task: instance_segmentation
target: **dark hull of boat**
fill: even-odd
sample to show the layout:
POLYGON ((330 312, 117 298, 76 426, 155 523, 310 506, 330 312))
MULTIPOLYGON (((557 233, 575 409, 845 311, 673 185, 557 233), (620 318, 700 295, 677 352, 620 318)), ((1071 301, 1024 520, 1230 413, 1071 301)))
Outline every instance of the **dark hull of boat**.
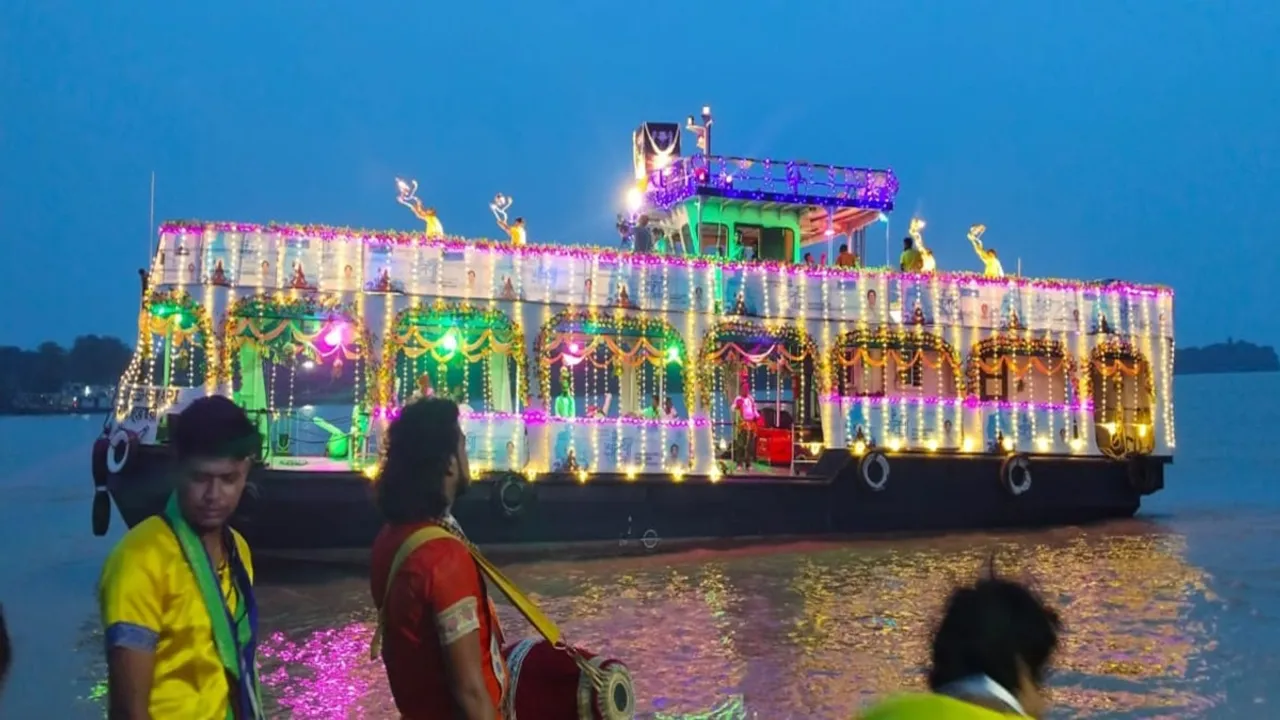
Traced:
MULTIPOLYGON (((1079 524, 1134 515, 1143 495, 1161 490, 1167 458, 1144 458, 1123 463, 1103 458, 1030 457, 1031 486, 1016 496, 1001 479, 1003 456, 895 453, 888 456, 891 473, 879 491, 864 479, 858 461, 846 451, 826 451, 808 477, 727 476, 715 484, 707 478, 689 477, 678 483, 666 475, 633 478, 593 476, 585 482, 566 476, 544 475, 529 486, 503 489, 511 476, 478 479, 453 510, 474 541, 483 546, 583 544, 652 549, 737 539, 820 537, 882 533, 916 533, 1079 524)), ((353 472, 303 472, 258 468, 233 523, 256 549, 301 551, 368 548, 381 525, 366 476, 353 472)), ((169 489, 169 458, 162 448, 144 447, 132 458, 125 474, 108 478, 107 487, 121 516, 130 527, 161 510, 169 489)))

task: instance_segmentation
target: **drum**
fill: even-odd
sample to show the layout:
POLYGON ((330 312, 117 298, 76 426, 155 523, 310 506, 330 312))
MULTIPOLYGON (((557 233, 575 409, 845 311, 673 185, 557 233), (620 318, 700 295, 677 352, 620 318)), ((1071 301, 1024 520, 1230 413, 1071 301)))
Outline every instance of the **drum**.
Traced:
POLYGON ((630 672, 620 661, 579 650, 575 651, 594 672, 585 672, 568 650, 553 646, 544 639, 525 639, 503 650, 508 670, 509 686, 504 714, 506 720, 632 720, 635 712, 635 699, 630 672))

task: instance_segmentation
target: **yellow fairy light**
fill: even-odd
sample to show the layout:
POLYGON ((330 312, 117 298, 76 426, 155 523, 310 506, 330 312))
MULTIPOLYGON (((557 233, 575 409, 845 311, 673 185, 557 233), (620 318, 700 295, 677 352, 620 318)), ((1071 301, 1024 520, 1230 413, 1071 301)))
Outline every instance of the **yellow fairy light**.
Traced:
POLYGON ((867 447, 864 441, 859 439, 854 442, 852 448, 853 455, 860 456, 866 453, 867 447))
POLYGON ((969 453, 974 451, 975 447, 975 443, 972 437, 966 436, 963 440, 961 446, 962 452, 969 453))
POLYGON ((526 468, 523 474, 526 479, 530 484, 536 481, 538 476, 537 472, 532 468, 526 468))
POLYGON ((576 474, 578 482, 581 484, 585 484, 588 480, 589 476, 588 471, 579 469, 576 474))
POLYGON ((1004 437, 1001 442, 1002 449, 1006 452, 1012 452, 1014 445, 1013 441, 1008 437, 1004 437))

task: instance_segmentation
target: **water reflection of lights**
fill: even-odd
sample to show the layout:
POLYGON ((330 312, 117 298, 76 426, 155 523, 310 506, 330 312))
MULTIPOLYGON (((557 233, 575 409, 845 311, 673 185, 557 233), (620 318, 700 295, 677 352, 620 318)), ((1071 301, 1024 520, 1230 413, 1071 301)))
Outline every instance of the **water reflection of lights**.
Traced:
MULTIPOLYGON (((633 670, 642 717, 730 720, 751 717, 847 717, 874 697, 920 685, 930 629, 943 598, 954 583, 970 580, 992 551, 998 551, 1001 574, 1031 578, 1064 615, 1069 629, 1053 681, 1054 701, 1070 716, 1141 711, 1184 716, 1208 713, 1221 698, 1205 689, 1202 676, 1214 638, 1189 609, 1212 598, 1201 572, 1183 563, 1180 540, 1166 536, 1133 534, 1099 536, 1065 532, 1016 540, 867 543, 841 548, 805 546, 805 551, 745 551, 595 562, 512 566, 513 579, 529 588, 575 643, 625 659, 633 670)), ((275 708, 298 718, 390 717, 394 711, 380 663, 366 660, 370 631, 363 584, 352 580, 347 602, 313 599, 330 620, 347 607, 349 620, 335 629, 272 634, 262 646, 264 683, 275 708)), ((529 634, 513 610, 500 607, 509 640, 529 634)))

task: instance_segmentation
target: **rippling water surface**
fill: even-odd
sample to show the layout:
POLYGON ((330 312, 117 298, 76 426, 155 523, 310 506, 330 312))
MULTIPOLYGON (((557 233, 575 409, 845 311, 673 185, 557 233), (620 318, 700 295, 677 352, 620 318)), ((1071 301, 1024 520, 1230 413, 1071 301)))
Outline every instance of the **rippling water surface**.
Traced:
MULTIPOLYGON (((1178 379, 1179 455, 1165 492, 1148 502, 1137 519, 1095 527, 1006 535, 972 534, 926 539, 795 545, 571 563, 549 562, 509 566, 511 576, 535 596, 575 642, 626 659, 635 677, 641 712, 653 718, 843 718, 879 695, 919 685, 930 625, 952 583, 971 579, 992 552, 1002 571, 1032 580, 1063 613, 1069 630, 1052 682, 1057 717, 1277 717, 1280 578, 1276 548, 1280 535, 1280 493, 1272 483, 1280 458, 1272 436, 1280 411, 1244 403, 1280 396, 1280 375, 1178 379)), ((16 635, 17 664, 0 715, 19 718, 101 717, 103 665, 93 594, 94 581, 110 543, 89 533, 88 445, 98 420, 0 418, 3 503, 0 512, 0 596, 16 635)), ((351 568, 292 564, 264 567, 262 667, 275 716, 302 718, 395 717, 380 665, 366 659, 372 624, 366 576, 351 568)), ((529 634, 517 614, 503 607, 509 637, 529 634)), ((117 517, 111 539, 123 532, 117 517)))

